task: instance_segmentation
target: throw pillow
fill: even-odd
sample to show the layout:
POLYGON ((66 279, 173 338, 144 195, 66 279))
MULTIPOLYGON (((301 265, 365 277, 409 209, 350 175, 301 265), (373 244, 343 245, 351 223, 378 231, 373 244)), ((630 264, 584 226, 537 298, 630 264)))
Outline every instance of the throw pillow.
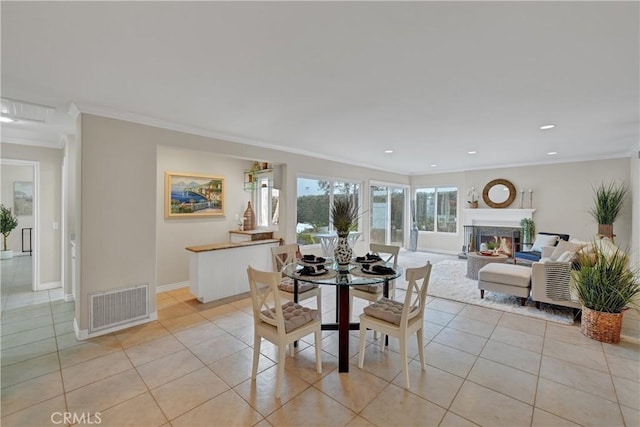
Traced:
POLYGON ((563 240, 559 240, 559 241, 553 252, 549 258, 553 261, 560 261, 559 257, 568 251, 575 254, 579 250, 582 248, 581 244, 573 242, 568 242, 563 240))
POLYGON ((542 246, 555 246, 559 239, 559 236, 555 235, 547 235, 537 234, 532 247, 532 251, 542 252, 542 246))
POLYGON ((556 261, 563 262, 573 262, 576 256, 576 252, 574 251, 566 251, 560 255, 557 259, 556 261))

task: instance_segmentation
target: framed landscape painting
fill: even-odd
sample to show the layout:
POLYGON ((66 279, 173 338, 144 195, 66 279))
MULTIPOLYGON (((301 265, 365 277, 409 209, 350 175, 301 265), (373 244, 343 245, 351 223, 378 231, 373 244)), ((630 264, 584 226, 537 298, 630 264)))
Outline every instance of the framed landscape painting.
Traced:
POLYGON ((224 177, 220 176, 171 172, 165 172, 165 218, 186 218, 220 216, 224 216, 224 177))
POLYGON ((14 215, 24 215, 26 216, 33 215, 33 182, 28 182, 14 181, 14 215))

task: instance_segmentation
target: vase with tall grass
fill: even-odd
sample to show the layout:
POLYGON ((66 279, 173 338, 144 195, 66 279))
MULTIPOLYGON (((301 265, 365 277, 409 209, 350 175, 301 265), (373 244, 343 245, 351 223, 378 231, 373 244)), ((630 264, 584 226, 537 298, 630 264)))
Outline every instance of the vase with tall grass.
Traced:
POLYGON ((622 321, 624 311, 630 308, 638 308, 637 298, 640 294, 640 283, 637 268, 630 268, 627 254, 618 248, 612 247, 603 248, 597 241, 593 246, 593 253, 579 256, 577 260, 577 268, 573 272, 573 287, 575 294, 582 306, 581 332, 586 336, 603 342, 616 343, 620 341, 622 321))
POLYGON ((349 246, 347 237, 352 228, 357 226, 358 212, 358 207, 356 203, 350 195, 341 195, 334 198, 333 204, 331 210, 331 220, 334 228, 338 235, 338 241, 334 252, 334 256, 338 265, 346 265, 350 263, 353 252, 349 246))
POLYGON ((598 224, 598 234, 613 238, 613 225, 622 208, 625 196, 627 192, 627 187, 623 184, 618 184, 614 182, 610 182, 609 184, 601 183, 598 187, 594 188, 594 205, 589 212, 598 224))

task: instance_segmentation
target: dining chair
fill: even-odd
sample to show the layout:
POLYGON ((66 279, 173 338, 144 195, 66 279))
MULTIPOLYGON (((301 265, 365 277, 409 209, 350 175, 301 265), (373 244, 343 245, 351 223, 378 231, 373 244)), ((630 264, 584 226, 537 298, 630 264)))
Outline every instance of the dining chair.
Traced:
POLYGON ((278 287, 280 283, 282 273, 261 271, 248 266, 247 271, 253 310, 254 326, 254 342, 253 349, 252 380, 256 380, 262 337, 277 346, 277 375, 275 397, 279 399, 283 379, 287 344, 291 349, 294 342, 310 334, 315 334, 315 346, 316 368, 317 373, 322 373, 321 356, 321 326, 320 313, 316 310, 305 307, 290 301, 282 304, 278 287))
MULTIPOLYGON (((378 301, 379 299, 383 297, 383 284, 376 284, 374 285, 356 285, 351 287, 350 298, 350 313, 353 313, 353 298, 355 297, 367 300, 371 303, 378 301)), ((379 256, 385 262, 393 262, 393 269, 396 270, 398 265, 398 256, 400 248, 399 246, 370 243, 370 252, 379 256)), ((389 295, 391 299, 395 299, 395 280, 391 280, 389 283, 389 295)))
MULTIPOLYGON (((292 262, 296 262, 299 251, 299 244, 288 244, 271 248, 272 255, 273 271, 280 272, 288 264, 292 262)), ((316 297, 316 307, 319 313, 322 313, 322 307, 321 302, 322 300, 320 287, 316 284, 304 282, 299 282, 298 289, 298 302, 314 297, 316 297)), ((278 287, 281 297, 290 301, 294 301, 294 280, 288 277, 282 277, 280 285, 278 287)))
POLYGON ((424 313, 427 291, 432 266, 428 260, 424 267, 406 268, 407 289, 403 303, 386 298, 383 298, 369 306, 364 308, 364 313, 360 315, 359 359, 358 364, 359 368, 363 368, 364 361, 366 334, 367 329, 372 329, 382 334, 380 342, 383 352, 385 347, 385 335, 397 338, 399 343, 400 352, 405 388, 409 390, 408 359, 408 337, 415 332, 417 339, 421 368, 425 371, 425 366, 423 342, 423 325, 424 313))

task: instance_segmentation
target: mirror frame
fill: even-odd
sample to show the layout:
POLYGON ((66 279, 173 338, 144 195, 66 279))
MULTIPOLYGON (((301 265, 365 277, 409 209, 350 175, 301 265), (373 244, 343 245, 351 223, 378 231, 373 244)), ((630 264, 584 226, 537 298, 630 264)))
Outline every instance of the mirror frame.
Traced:
POLYGON ((485 203, 492 208, 505 208, 509 206, 514 202, 516 197, 516 193, 515 186, 509 181, 505 179, 495 179, 486 184, 483 190, 482 196, 485 203), (489 192, 492 187, 498 185, 504 185, 508 188, 509 192, 508 198, 504 202, 498 203, 493 202, 489 197, 489 192))

